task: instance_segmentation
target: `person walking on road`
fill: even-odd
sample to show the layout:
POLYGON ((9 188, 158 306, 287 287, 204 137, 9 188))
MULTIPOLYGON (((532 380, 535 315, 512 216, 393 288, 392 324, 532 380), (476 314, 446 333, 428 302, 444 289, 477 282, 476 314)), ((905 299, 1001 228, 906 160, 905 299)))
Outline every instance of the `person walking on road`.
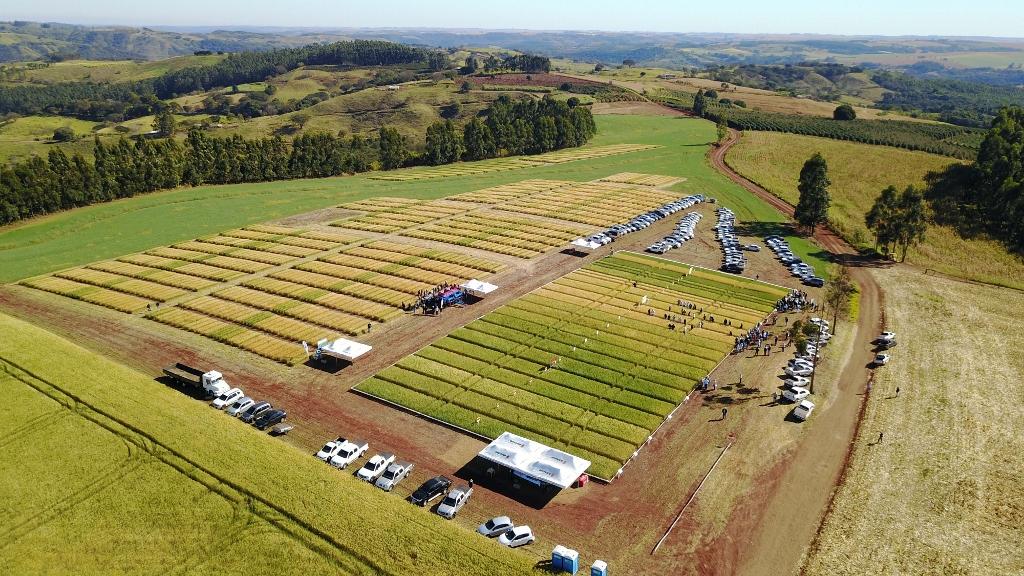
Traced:
POLYGON ((726 418, 728 411, 728 409, 723 407, 722 410, 722 415, 721 419, 723 420, 726 418))
POLYGON ((882 432, 880 432, 876 444, 881 444, 883 441, 884 433, 882 432))
POLYGON ((895 391, 895 395, 898 399, 900 392, 900 387, 896 387, 895 391))

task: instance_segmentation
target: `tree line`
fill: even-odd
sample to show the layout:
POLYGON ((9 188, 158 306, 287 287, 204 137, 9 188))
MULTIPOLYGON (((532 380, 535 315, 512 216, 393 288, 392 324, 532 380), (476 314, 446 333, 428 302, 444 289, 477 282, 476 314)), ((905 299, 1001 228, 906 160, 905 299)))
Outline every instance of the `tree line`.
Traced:
POLYGON ((503 155, 536 154, 562 148, 579 146, 586 143, 596 132, 596 126, 589 108, 552 99, 512 101, 508 96, 504 95, 492 104, 483 118, 473 118, 460 131, 451 120, 436 122, 427 128, 425 163, 437 165, 463 160, 479 160, 503 155))
POLYGON ((381 127, 375 141, 355 134, 347 139, 322 132, 297 136, 290 143, 278 136, 254 139, 212 137, 194 126, 181 142, 172 138, 154 139, 142 138, 106 143, 96 137, 91 161, 79 154, 69 155, 61 148, 53 147, 46 158, 35 156, 21 163, 0 167, 0 225, 31 217, 183 185, 224 184, 325 177, 362 172, 378 167, 384 170, 419 164, 440 164, 464 159, 475 160, 509 154, 537 153, 585 143, 596 131, 589 109, 552 100, 513 102, 505 96, 460 129, 450 122, 435 123, 428 130, 426 151, 420 154, 410 149, 409 142, 393 127, 381 127))
POLYGON ((115 117, 119 120, 153 114, 166 106, 161 100, 196 91, 203 91, 257 81, 306 65, 339 65, 378 66, 421 63, 435 70, 448 68, 448 57, 444 53, 390 42, 371 40, 353 40, 328 44, 316 44, 299 48, 283 48, 260 52, 242 52, 231 54, 217 63, 180 69, 151 79, 132 82, 106 84, 86 82, 68 82, 44 86, 22 85, 0 89, 0 114, 15 112, 22 115, 55 114, 97 121, 115 117))

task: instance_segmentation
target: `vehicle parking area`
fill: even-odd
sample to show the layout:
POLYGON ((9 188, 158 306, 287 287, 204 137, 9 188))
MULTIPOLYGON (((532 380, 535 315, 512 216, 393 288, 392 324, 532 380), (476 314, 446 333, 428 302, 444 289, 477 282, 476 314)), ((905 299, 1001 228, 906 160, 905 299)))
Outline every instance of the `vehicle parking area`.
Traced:
MULTIPOLYGON (((502 268, 487 278, 501 290, 478 301, 433 315, 406 313, 358 337, 375 349, 349 366, 325 366, 313 361, 291 367, 171 326, 24 287, 13 287, 0 294, 0 303, 131 366, 156 374, 165 366, 183 362, 220 371, 231 386, 240 388, 254 402, 267 401, 288 413, 285 422, 295 428, 281 439, 313 455, 340 437, 360 449, 338 472, 356 478, 366 461, 381 454, 387 465, 375 467, 373 481, 392 465, 402 462, 414 465, 391 489, 392 497, 407 499, 429 479, 445 475, 454 485, 472 485, 473 493, 452 520, 473 530, 490 518, 508 515, 516 526, 530 525, 537 541, 522 548, 542 561, 557 543, 581 551, 581 566, 599 558, 608 561, 612 572, 728 573, 743 539, 750 536, 764 510, 766 493, 785 468, 787 459, 833 402, 841 359, 823 353, 818 363, 814 415, 802 424, 790 415, 795 405, 777 398, 787 389, 782 377, 793 350, 754 354, 755 346, 729 356, 711 373, 714 388, 693 391, 610 485, 594 481, 552 494, 540 494, 530 485, 487 483, 472 463, 486 441, 350 391, 358 383, 474 319, 612 253, 627 250, 639 252, 674 233, 682 218, 693 212, 692 237, 658 257, 712 269, 722 267, 722 250, 713 228, 723 206, 703 200, 582 255, 570 250, 568 241, 530 237, 531 256, 491 251, 512 247, 522 231, 509 230, 496 245, 449 244, 441 227, 425 229, 422 222, 391 232, 360 231, 374 242, 388 241, 454 251, 500 263, 502 268), (655 556, 650 551, 727 446, 729 453, 698 493, 679 524, 655 556)), ((462 212, 446 221, 459 228, 459 239, 479 237, 480 227, 509 229, 499 217, 464 219, 472 204, 506 198, 514 209, 539 223, 558 217, 556 188, 535 184, 463 197, 462 212)), ((744 251, 743 276, 807 292, 807 300, 820 299, 820 289, 803 286, 762 239, 740 235, 739 245, 758 244, 760 251, 744 251)), ((622 219, 625 204, 610 193, 612 184, 586 183, 570 188, 586 202, 599 197, 607 215, 599 222, 584 209, 569 211, 569 225, 598 231, 622 219)), ((794 322, 816 315, 803 309, 780 314, 763 328, 772 343, 794 322)), ((649 208, 682 196, 661 188, 651 188, 644 197, 649 208)), ((443 496, 430 501, 423 513, 436 513, 443 496)), ((832 338, 839 343, 846 337, 840 329, 832 338)), ((484 206, 484 210, 497 213, 502 207, 484 206)))

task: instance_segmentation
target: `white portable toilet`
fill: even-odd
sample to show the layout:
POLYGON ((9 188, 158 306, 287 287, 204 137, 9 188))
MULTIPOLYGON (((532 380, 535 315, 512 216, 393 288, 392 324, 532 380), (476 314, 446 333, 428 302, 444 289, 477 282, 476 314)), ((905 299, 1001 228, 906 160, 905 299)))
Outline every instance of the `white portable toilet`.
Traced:
POLYGON ((591 567, 591 576, 607 576, 607 563, 602 560, 596 560, 591 567))

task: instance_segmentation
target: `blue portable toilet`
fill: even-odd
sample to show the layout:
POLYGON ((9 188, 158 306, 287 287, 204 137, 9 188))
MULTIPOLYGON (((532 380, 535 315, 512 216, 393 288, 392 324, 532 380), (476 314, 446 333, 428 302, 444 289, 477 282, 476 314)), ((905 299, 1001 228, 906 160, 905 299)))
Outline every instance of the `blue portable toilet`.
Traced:
POLYGON ((600 560, 596 560, 591 567, 591 576, 608 576, 607 567, 607 562, 600 560))
POLYGON ((560 545, 556 545, 552 552, 552 570, 556 572, 562 571, 564 562, 563 560, 568 549, 560 545))
POLYGON ((579 554, 576 550, 567 549, 562 558, 562 571, 567 572, 572 574, 576 574, 579 568, 579 554))

